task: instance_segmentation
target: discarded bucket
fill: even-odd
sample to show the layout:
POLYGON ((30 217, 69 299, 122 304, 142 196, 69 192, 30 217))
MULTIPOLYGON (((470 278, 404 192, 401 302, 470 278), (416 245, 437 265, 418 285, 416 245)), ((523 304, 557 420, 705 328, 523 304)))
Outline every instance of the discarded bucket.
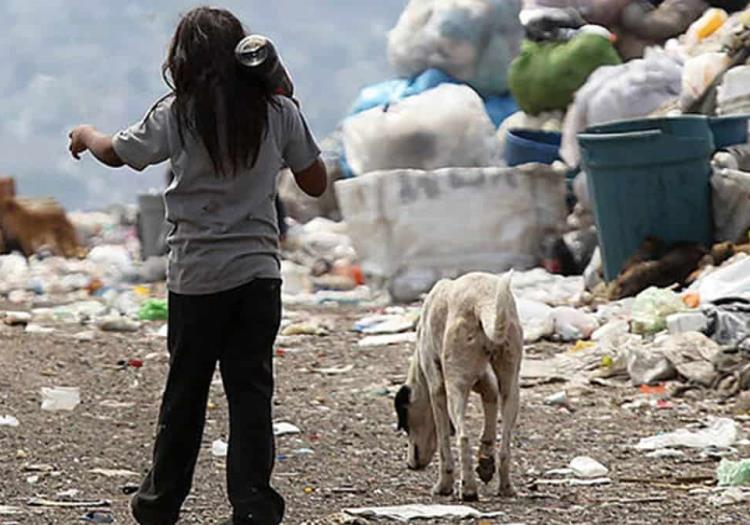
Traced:
POLYGON ((709 121, 716 149, 722 149, 733 145, 744 144, 748 142, 748 121, 750 118, 750 114, 735 115, 709 118, 709 121))
POLYGON ((562 138, 561 133, 523 129, 510 129, 507 134, 505 145, 505 159, 509 167, 535 162, 545 164, 551 164, 560 159, 559 152, 562 138))
POLYGON ((627 259, 633 255, 648 236, 655 237, 668 243, 689 242, 711 245, 713 239, 710 191, 711 157, 715 149, 708 118, 696 115, 686 115, 681 117, 624 121, 590 128, 578 136, 582 151, 583 166, 587 174, 597 223, 606 279, 613 280, 619 275, 627 259))

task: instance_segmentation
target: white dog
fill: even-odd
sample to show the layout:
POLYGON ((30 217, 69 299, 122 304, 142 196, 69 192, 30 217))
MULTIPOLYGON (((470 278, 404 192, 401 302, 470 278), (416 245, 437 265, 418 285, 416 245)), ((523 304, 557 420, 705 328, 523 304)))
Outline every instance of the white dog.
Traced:
POLYGON ((425 468, 439 448, 440 477, 432 492, 437 495, 451 496, 454 489, 454 463, 451 451, 450 435, 457 430, 461 472, 461 497, 465 502, 478 500, 478 488, 472 465, 472 456, 465 423, 467 406, 471 390, 481 394, 484 411, 484 429, 481 439, 477 472, 484 483, 489 483, 494 476, 495 464, 494 460, 499 395, 502 407, 502 441, 499 458, 499 495, 512 497, 513 493, 509 472, 511 436, 519 408, 519 374, 523 351, 522 331, 511 289, 511 272, 502 277, 481 273, 472 273, 453 281, 445 280, 438 282, 426 299, 418 329, 417 347, 411 361, 406 383, 397 394, 395 401, 399 427, 407 432, 409 440, 408 467, 416 470, 425 468))

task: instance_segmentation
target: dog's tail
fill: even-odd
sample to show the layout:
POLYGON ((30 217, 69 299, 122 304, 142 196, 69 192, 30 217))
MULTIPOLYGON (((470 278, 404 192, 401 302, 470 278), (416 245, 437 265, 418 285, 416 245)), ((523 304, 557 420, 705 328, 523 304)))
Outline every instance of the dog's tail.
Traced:
POLYGON ((506 340, 511 324, 515 323, 517 316, 515 301, 511 289, 513 271, 512 269, 500 278, 496 285, 496 291, 492 302, 488 302, 482 306, 480 313, 480 317, 483 329, 487 338, 492 341, 499 344, 506 340))

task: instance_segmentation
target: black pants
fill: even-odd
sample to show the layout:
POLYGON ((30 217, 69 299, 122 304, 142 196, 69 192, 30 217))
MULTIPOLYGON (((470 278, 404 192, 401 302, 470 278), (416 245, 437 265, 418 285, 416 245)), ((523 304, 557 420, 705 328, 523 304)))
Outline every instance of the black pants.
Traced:
POLYGON ((132 510, 137 521, 144 525, 174 524, 178 518, 180 509, 190 490, 196 461, 201 444, 210 385, 218 361, 228 402, 230 426, 227 465, 227 484, 234 522, 264 525, 278 525, 284 514, 284 500, 269 484, 275 457, 271 410, 274 386, 272 365, 273 345, 279 327, 281 315, 280 281, 263 279, 226 292, 201 296, 169 295, 169 324, 168 345, 170 356, 170 368, 160 410, 152 467, 132 502, 132 510))

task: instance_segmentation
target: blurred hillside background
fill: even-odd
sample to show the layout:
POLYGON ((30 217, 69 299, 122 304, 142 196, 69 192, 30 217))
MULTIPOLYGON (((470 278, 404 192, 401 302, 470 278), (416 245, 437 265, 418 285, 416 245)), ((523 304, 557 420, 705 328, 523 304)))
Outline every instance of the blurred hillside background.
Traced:
MULTIPOLYGON (((95 209, 113 203, 132 202, 137 192, 160 187, 164 167, 137 174, 129 170, 108 171, 87 158, 79 164, 71 160, 67 151, 67 132, 77 123, 90 123, 110 133, 140 119, 156 99, 167 92, 160 70, 173 31, 181 14, 202 2, 186 0, 103 0, 96 2, 76 2, 69 0, 3 0, 0 4, 0 128, 0 173, 15 176, 24 195, 35 196, 53 195, 69 208, 95 209)), ((295 80, 300 100, 319 139, 333 130, 362 86, 390 76, 386 55, 386 37, 405 5, 405 0, 354 1, 346 0, 224 0, 215 4, 232 10, 254 32, 266 34, 276 41, 295 80)))

